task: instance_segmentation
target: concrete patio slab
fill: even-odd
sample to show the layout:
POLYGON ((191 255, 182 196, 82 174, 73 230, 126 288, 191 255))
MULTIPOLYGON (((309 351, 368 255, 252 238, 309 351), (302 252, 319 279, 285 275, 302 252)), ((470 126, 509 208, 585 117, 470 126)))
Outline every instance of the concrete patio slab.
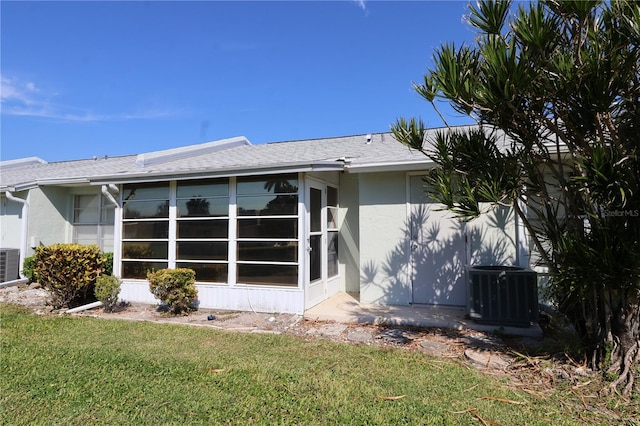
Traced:
POLYGON ((542 329, 536 324, 526 327, 519 327, 479 324, 465 317, 466 309, 462 307, 454 307, 427 305, 393 306, 360 303, 355 295, 347 293, 339 293, 304 312, 304 317, 311 320, 332 321, 343 323, 375 324, 401 326, 410 326, 428 328, 439 328, 459 330, 466 329, 490 333, 497 332, 505 335, 522 336, 534 338, 543 338, 542 329))

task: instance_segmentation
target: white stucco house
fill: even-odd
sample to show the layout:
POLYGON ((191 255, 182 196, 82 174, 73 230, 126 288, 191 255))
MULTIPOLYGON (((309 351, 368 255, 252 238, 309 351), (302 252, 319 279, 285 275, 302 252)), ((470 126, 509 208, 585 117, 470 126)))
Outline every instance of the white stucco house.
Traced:
POLYGON ((301 313, 338 292, 356 293, 361 302, 394 305, 423 304, 465 306, 464 267, 471 264, 529 265, 529 253, 522 229, 510 209, 497 210, 474 222, 461 224, 423 195, 421 175, 432 166, 427 157, 398 143, 390 133, 373 134, 252 145, 244 136, 139 155, 54 162, 33 158, 0 162, 0 248, 19 248, 21 258, 32 255, 36 246, 64 242, 92 243, 114 253, 114 273, 123 279, 121 299, 154 303, 144 276, 149 269, 188 267, 195 269, 201 307, 272 312, 301 313))

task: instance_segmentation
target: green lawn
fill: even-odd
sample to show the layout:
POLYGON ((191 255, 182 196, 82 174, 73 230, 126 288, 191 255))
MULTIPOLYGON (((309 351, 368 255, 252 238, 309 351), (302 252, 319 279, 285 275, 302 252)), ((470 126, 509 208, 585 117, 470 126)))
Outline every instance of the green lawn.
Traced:
POLYGON ((480 418, 490 424, 512 425, 610 423, 612 417, 599 413, 585 413, 581 402, 572 392, 559 390, 550 397, 538 398, 460 364, 405 350, 332 343, 320 340, 305 340, 286 336, 241 334, 194 327, 61 316, 37 316, 14 306, 2 305, 0 313, 0 412, 2 423, 9 424, 296 424, 302 425, 372 424, 482 424, 480 418))

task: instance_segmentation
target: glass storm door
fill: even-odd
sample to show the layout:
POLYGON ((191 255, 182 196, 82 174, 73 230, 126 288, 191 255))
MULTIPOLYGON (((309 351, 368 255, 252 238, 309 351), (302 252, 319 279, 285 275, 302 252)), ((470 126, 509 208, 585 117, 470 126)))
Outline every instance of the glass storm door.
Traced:
POLYGON ((309 308, 325 300, 327 296, 327 227, 325 218, 326 212, 326 186, 318 182, 308 180, 307 189, 307 253, 306 257, 307 263, 307 277, 306 281, 307 287, 305 293, 305 308, 309 308))

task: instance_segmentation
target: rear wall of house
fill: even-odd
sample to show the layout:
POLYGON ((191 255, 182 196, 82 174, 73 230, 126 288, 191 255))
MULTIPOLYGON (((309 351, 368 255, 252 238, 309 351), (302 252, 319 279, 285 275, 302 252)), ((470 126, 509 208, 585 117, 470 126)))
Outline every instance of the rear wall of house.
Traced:
MULTIPOLYGON (((391 173, 364 173, 357 175, 359 194, 358 240, 356 244, 360 254, 359 269, 360 302, 396 305, 405 305, 424 302, 417 301, 415 291, 426 291, 433 285, 433 294, 424 295, 426 300, 447 289, 436 287, 443 284, 440 276, 433 275, 433 267, 411 267, 412 232, 426 232, 416 230, 409 220, 409 210, 417 208, 409 203, 425 203, 421 199, 409 200, 407 172, 391 173), (428 287, 413 289, 412 279, 428 287)), ((510 208, 498 208, 465 225, 464 237, 458 250, 447 252, 450 259, 439 259, 445 265, 455 265, 459 270, 459 274, 449 279, 447 284, 456 286, 455 295, 461 296, 453 300, 438 300, 442 304, 465 305, 464 288, 456 287, 465 285, 464 267, 470 264, 511 265, 516 264, 517 237, 514 213, 510 208)), ((447 222, 441 224, 443 231, 437 238, 445 238, 445 229, 458 223, 456 219, 446 216, 433 215, 447 222)), ((421 265, 437 261, 438 257, 430 256, 416 261, 421 265)), ((412 244, 428 244, 416 240, 412 244)), ((427 252, 420 250, 418 254, 427 252)))
POLYGON ((406 224, 407 214, 407 199, 406 174, 401 172, 395 173, 363 173, 359 175, 359 188, 360 210, 359 214, 360 264, 360 301, 366 303, 375 303, 397 305, 408 305, 411 301, 411 285, 409 277, 409 267, 407 251, 408 243, 406 224))
POLYGON ((339 193, 340 217, 339 254, 340 264, 340 276, 342 280, 342 288, 347 292, 356 293, 360 293, 360 264, 359 209, 359 175, 341 174, 339 193))

